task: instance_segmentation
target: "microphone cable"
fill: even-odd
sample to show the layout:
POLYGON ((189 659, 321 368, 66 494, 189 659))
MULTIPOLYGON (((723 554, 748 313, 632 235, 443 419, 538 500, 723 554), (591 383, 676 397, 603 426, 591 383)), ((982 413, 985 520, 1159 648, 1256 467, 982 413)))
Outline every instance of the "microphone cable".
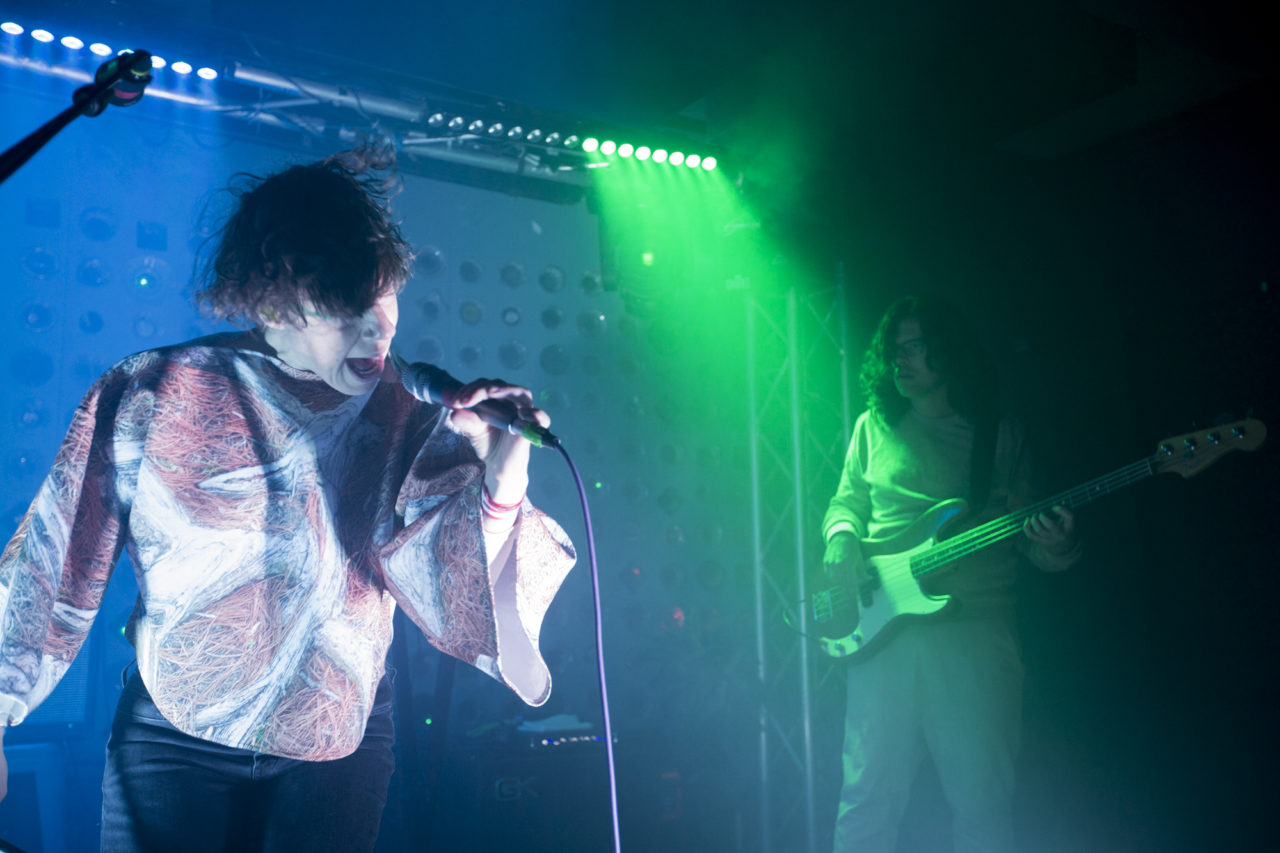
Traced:
POLYGON ((553 446, 561 453, 572 474, 580 499, 585 527, 592 587, 596 653, 609 784, 613 848, 616 853, 621 852, 616 770, 603 649, 601 597, 598 566, 587 496, 583 481, 577 468, 562 442, 558 441, 553 446))
MULTIPOLYGON (((483 400, 476 411, 492 426, 525 436, 534 446, 553 447, 560 452, 569 468, 578 492, 585 528, 592 588, 595 648, 607 763, 614 853, 621 852, 616 765, 604 659, 601 597, 598 565, 586 489, 577 467, 560 439, 535 425, 507 422, 508 414, 492 408, 486 412, 483 400)), ((409 363, 392 349, 389 355, 405 389, 411 396, 428 403, 441 404, 442 390, 462 385, 440 368, 424 363, 409 363)))

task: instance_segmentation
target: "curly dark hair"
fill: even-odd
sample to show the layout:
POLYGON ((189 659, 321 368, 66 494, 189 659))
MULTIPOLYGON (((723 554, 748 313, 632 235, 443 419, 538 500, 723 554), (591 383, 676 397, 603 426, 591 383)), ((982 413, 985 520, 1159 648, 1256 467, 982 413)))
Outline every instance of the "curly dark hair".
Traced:
POLYGON ((993 364, 968 322, 952 304, 946 300, 909 296, 894 303, 884 314, 864 356, 859 377, 861 387, 873 415, 889 426, 896 424, 909 409, 910 402, 897 391, 894 382, 895 337, 900 323, 907 318, 916 318, 927 346, 926 357, 929 367, 941 374, 947 384, 948 401, 954 410, 974 423, 996 417, 999 404, 998 385, 993 364))
POLYGON ((389 200, 400 190, 393 149, 367 144, 308 165, 296 165, 265 178, 245 172, 235 175, 228 190, 236 200, 235 210, 205 245, 216 244, 216 252, 206 256, 195 301, 210 316, 252 326, 267 320, 301 318, 304 299, 323 312, 341 316, 358 316, 368 310, 383 293, 401 291, 408 276, 413 255, 397 224, 390 219, 389 200))

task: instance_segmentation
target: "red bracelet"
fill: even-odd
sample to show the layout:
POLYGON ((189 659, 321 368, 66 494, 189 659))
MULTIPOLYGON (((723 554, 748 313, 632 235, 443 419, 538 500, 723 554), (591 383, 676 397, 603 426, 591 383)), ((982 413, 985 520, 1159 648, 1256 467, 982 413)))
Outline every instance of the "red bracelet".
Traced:
POLYGON ((486 485, 483 488, 483 500, 488 506, 500 511, 512 511, 518 509, 523 502, 525 495, 522 495, 519 501, 513 504, 502 504, 495 501, 492 497, 486 485))

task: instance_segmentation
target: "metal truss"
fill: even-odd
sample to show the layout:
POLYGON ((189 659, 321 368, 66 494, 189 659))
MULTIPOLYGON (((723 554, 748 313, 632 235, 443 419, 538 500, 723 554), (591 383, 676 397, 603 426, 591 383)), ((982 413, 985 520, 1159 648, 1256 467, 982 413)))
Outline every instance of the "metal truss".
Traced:
POLYGON ((815 787, 815 698, 832 672, 811 659, 813 646, 803 638, 809 624, 803 607, 808 569, 817 565, 822 555, 819 527, 824 510, 837 483, 852 426, 849 391, 850 363, 842 270, 833 285, 803 294, 792 288, 782 297, 753 297, 747 304, 748 371, 757 672, 760 685, 758 727, 761 853, 815 852, 828 827, 819 824, 815 787))

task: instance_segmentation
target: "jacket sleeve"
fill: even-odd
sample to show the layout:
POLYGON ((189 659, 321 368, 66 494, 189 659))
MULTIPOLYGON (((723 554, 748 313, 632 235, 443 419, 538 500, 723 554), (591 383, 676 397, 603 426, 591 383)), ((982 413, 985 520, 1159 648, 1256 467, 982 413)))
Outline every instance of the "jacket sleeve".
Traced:
POLYGON ((405 525, 380 554, 384 577, 396 601, 434 646, 504 683, 529 705, 542 705, 550 695, 550 673, 537 647, 544 614, 577 558, 571 542, 557 523, 526 500, 522 504, 512 532, 495 555, 486 553, 481 510, 483 468, 466 441, 449 430, 440 419, 417 454, 396 505, 405 525))
POLYGON ((866 479, 868 455, 868 422, 870 415, 864 412, 856 422, 853 436, 845 458, 837 491, 831 500, 823 520, 822 529, 824 541, 829 541, 834 534, 841 531, 851 532, 860 540, 866 538, 871 509, 869 484, 866 479))
POLYGON ((50 471, 20 525, 0 557, 0 722, 19 723, 45 699, 68 669, 88 633, 122 546, 123 513, 117 491, 114 440, 115 416, 128 381, 126 373, 117 369, 100 378, 80 402, 50 471))

